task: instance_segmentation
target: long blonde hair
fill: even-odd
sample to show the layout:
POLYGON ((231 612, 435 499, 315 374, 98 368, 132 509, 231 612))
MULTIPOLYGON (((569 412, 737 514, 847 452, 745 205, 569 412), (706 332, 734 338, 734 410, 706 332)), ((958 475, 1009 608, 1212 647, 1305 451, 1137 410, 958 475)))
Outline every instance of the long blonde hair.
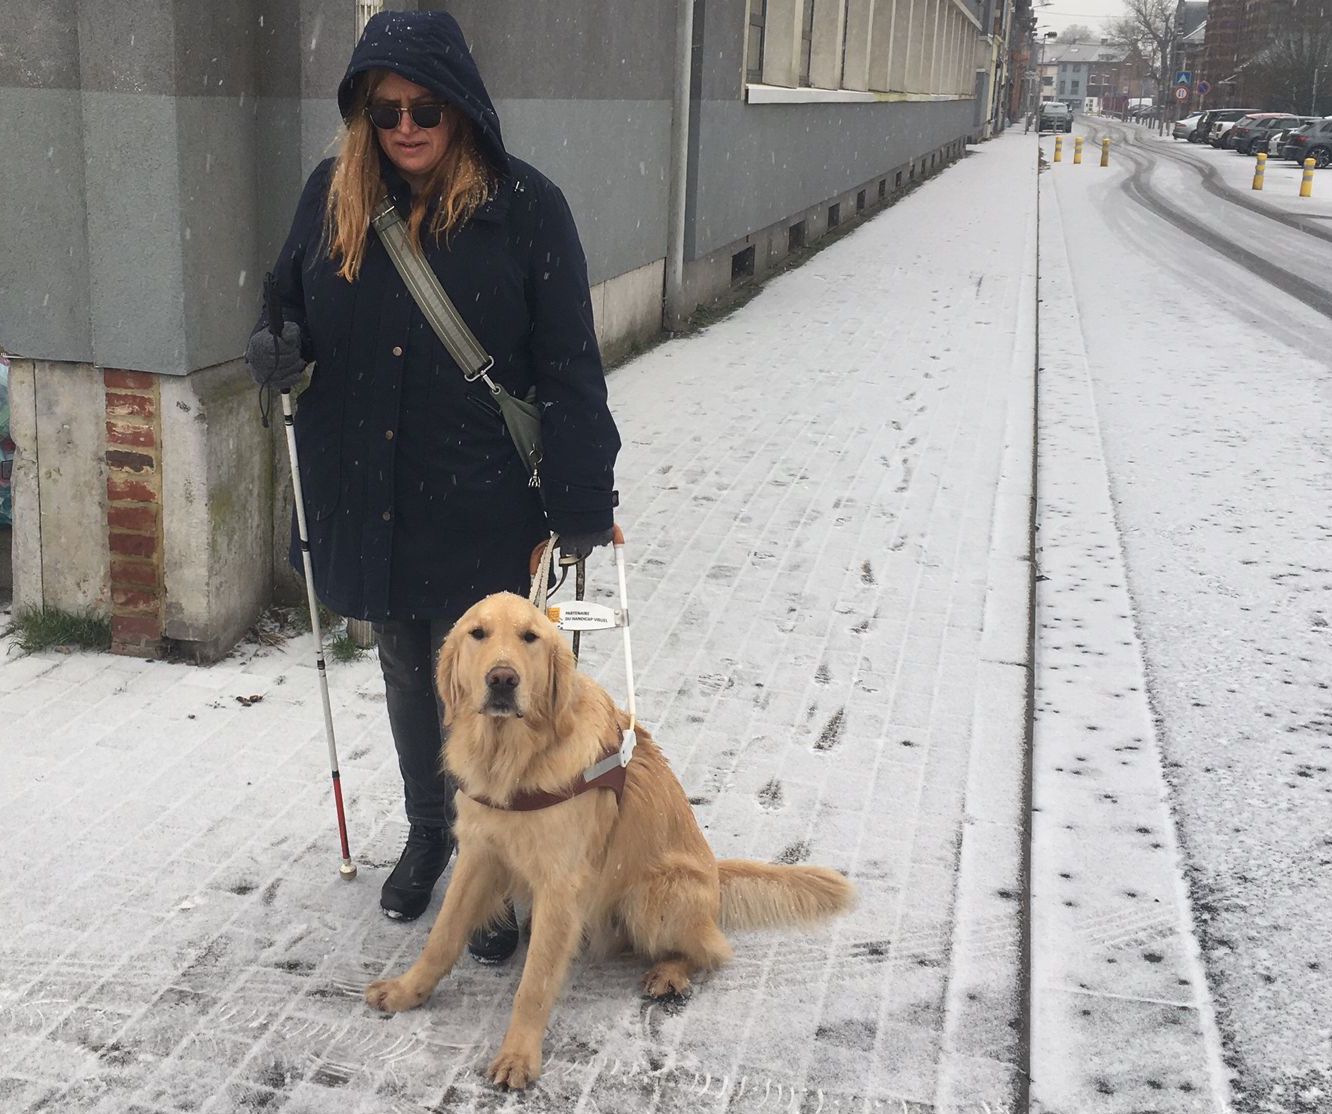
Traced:
MULTIPOLYGON (((350 282, 357 279, 364 256, 371 215, 385 190, 380 175, 380 150, 374 129, 364 110, 375 90, 390 71, 374 69, 358 89, 335 162, 325 210, 324 235, 331 260, 341 261, 337 274, 350 282)), ((459 108, 446 104, 443 125, 450 129, 450 139, 442 159, 420 190, 413 196, 408 225, 409 239, 415 251, 422 251, 421 230, 432 204, 435 210, 428 229, 436 241, 466 221, 493 193, 496 178, 481 152, 475 124, 459 108)))

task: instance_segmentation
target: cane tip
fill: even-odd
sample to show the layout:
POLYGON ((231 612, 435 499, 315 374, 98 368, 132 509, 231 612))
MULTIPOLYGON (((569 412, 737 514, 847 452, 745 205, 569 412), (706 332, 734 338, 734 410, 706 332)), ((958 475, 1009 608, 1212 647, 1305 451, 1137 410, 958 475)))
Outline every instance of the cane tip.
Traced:
POLYGON ((349 861, 344 861, 340 867, 340 876, 345 880, 350 881, 355 879, 357 875, 357 868, 355 864, 349 861))

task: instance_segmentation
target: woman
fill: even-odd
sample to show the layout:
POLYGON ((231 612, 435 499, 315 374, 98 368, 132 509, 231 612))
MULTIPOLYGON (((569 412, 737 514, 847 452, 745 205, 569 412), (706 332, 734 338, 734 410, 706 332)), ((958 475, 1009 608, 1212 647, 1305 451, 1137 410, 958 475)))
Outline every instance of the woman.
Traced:
MULTIPOLYGON (((402 775, 409 834, 401 859, 382 887, 381 908, 392 918, 411 921, 422 913, 451 853, 454 786, 440 770, 441 718, 433 687, 433 659, 452 622, 475 601, 496 590, 527 592, 529 552, 552 530, 560 534, 564 556, 582 556, 609 540, 614 501, 613 468, 620 441, 607 406, 581 244, 563 194, 537 170, 505 153, 498 118, 456 22, 443 12, 389 12, 370 19, 337 92, 346 128, 339 154, 317 167, 307 182, 275 270, 286 324, 275 339, 262 316, 246 351, 255 380, 280 388, 294 385, 313 361, 312 380, 300 398, 296 424, 316 591, 332 611, 376 623, 389 719, 402 775), (383 195, 393 198, 413 241, 494 363, 490 376, 519 398, 535 386, 541 409, 544 456, 536 489, 482 384, 468 382, 418 308, 368 221, 383 195)), ((472 941, 476 958, 498 962, 514 952, 518 934, 511 922, 472 941)), ((302 567, 293 536, 292 564, 302 567)))

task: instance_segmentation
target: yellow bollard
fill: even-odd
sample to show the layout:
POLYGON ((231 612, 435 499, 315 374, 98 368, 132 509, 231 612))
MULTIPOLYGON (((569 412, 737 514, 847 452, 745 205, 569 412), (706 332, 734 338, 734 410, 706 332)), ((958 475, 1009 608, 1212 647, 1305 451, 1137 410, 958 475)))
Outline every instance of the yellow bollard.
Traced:
POLYGON ((1082 163, 1083 141, 1083 136, 1076 136, 1074 142, 1074 152, 1073 163, 1076 165, 1082 163))
POLYGON ((1062 136, 1056 136, 1053 157, 1053 162, 1057 163, 1062 161, 1062 136))
POLYGON ((1102 143, 1102 149, 1100 167, 1108 167, 1110 164, 1110 146, 1111 142, 1109 138, 1103 138, 1102 143))
POLYGON ((1256 159, 1256 165, 1252 183, 1252 190, 1259 191, 1263 190, 1265 169, 1268 156, 1265 152, 1258 152, 1256 159))
POLYGON ((1299 195, 1302 198, 1310 198, 1312 194, 1312 188, 1315 164, 1314 158, 1306 158, 1303 163, 1303 172, 1299 195))

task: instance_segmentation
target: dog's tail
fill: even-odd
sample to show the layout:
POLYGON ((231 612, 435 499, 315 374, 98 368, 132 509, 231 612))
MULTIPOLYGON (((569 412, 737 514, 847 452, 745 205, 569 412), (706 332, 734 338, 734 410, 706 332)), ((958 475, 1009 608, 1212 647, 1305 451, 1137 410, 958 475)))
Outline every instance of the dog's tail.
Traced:
POLYGON ((823 867, 765 864, 753 860, 719 860, 721 899, 720 923, 723 929, 765 928, 813 923, 846 911, 854 903, 855 891, 850 882, 836 871, 823 867))

